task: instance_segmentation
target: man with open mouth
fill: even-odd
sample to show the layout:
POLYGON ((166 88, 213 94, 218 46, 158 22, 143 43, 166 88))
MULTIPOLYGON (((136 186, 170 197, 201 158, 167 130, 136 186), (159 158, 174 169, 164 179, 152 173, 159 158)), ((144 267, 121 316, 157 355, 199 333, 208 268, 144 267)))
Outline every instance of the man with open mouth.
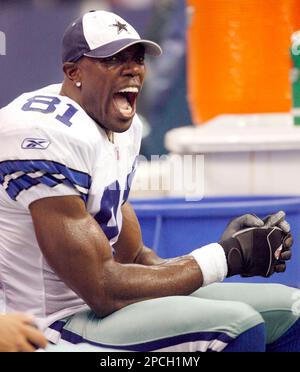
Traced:
POLYGON ((161 55, 161 48, 154 42, 142 39, 133 27, 118 15, 103 11, 90 11, 71 23, 65 32, 62 45, 64 83, 49 86, 34 92, 24 93, 0 111, 0 286, 3 288, 6 310, 31 313, 49 341, 56 344, 61 341, 72 344, 87 343, 112 349, 139 351, 261 351, 267 346, 278 351, 282 345, 290 344, 299 351, 299 313, 292 311, 293 301, 300 297, 298 290, 282 286, 214 284, 228 276, 241 274, 245 276, 268 276, 285 270, 286 261, 291 257, 292 238, 284 213, 280 212, 264 220, 252 215, 241 216, 230 223, 219 243, 213 243, 195 250, 188 255, 171 259, 162 259, 143 244, 139 224, 128 199, 132 177, 135 171, 141 140, 141 123, 136 112, 136 103, 145 79, 145 54, 156 56, 161 55))

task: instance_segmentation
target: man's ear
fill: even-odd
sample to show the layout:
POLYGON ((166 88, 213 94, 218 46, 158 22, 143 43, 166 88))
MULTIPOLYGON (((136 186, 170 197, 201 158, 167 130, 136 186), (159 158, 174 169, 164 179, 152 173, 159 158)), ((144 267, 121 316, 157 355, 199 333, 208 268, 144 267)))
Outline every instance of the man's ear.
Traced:
POLYGON ((73 82, 80 81, 81 79, 81 72, 79 67, 77 63, 71 62, 65 62, 63 65, 63 71, 67 78, 73 82))

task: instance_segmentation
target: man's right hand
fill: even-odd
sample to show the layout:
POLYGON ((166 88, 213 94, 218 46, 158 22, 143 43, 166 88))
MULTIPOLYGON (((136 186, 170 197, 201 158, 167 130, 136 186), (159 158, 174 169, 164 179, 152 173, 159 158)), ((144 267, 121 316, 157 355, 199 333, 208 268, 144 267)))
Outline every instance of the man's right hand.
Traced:
POLYGON ((228 271, 227 278, 234 275, 251 276, 259 276, 268 277, 275 272, 281 272, 285 270, 285 261, 290 259, 291 255, 290 250, 292 236, 290 234, 286 234, 283 230, 275 226, 276 227, 249 228, 236 232, 229 239, 221 240, 219 244, 223 247, 226 256, 228 267, 228 271))
POLYGON ((13 313, 15 314, 4 314, 0 315, 0 352, 29 352, 34 351, 38 348, 45 348, 47 344, 47 341, 43 334, 35 328, 32 322, 32 318, 24 314, 13 313))

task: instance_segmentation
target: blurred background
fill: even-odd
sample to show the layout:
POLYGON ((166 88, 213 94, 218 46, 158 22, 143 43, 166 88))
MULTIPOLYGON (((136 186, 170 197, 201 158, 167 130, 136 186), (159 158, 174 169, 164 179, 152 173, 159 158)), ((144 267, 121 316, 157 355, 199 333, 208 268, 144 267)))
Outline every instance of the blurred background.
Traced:
POLYGON ((262 216, 284 209, 295 235, 294 259, 286 274, 272 277, 271 281, 277 281, 300 287, 300 196, 300 33, 300 0, 57 0, 0 0, 0 31, 6 36, 6 54, 0 49, 0 108, 19 94, 62 80, 62 72, 60 59, 62 34, 67 25, 82 13, 92 9, 104 9, 117 13, 135 26, 142 37, 152 39, 161 45, 164 52, 161 57, 147 60, 148 74, 138 107, 145 126, 141 152, 145 157, 140 163, 132 189, 132 200, 141 223, 145 242, 163 256, 181 255, 200 245, 217 240, 230 218, 248 212, 262 216), (158 159, 152 155, 169 154, 158 159))

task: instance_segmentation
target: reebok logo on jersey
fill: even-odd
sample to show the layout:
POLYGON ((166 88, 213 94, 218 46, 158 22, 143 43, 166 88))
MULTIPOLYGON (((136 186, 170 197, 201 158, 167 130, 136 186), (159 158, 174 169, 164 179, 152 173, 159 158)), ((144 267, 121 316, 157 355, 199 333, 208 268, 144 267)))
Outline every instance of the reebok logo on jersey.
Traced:
POLYGON ((50 144, 50 141, 46 139, 38 138, 26 138, 22 143, 21 147, 23 148, 21 149, 47 149, 50 144))

